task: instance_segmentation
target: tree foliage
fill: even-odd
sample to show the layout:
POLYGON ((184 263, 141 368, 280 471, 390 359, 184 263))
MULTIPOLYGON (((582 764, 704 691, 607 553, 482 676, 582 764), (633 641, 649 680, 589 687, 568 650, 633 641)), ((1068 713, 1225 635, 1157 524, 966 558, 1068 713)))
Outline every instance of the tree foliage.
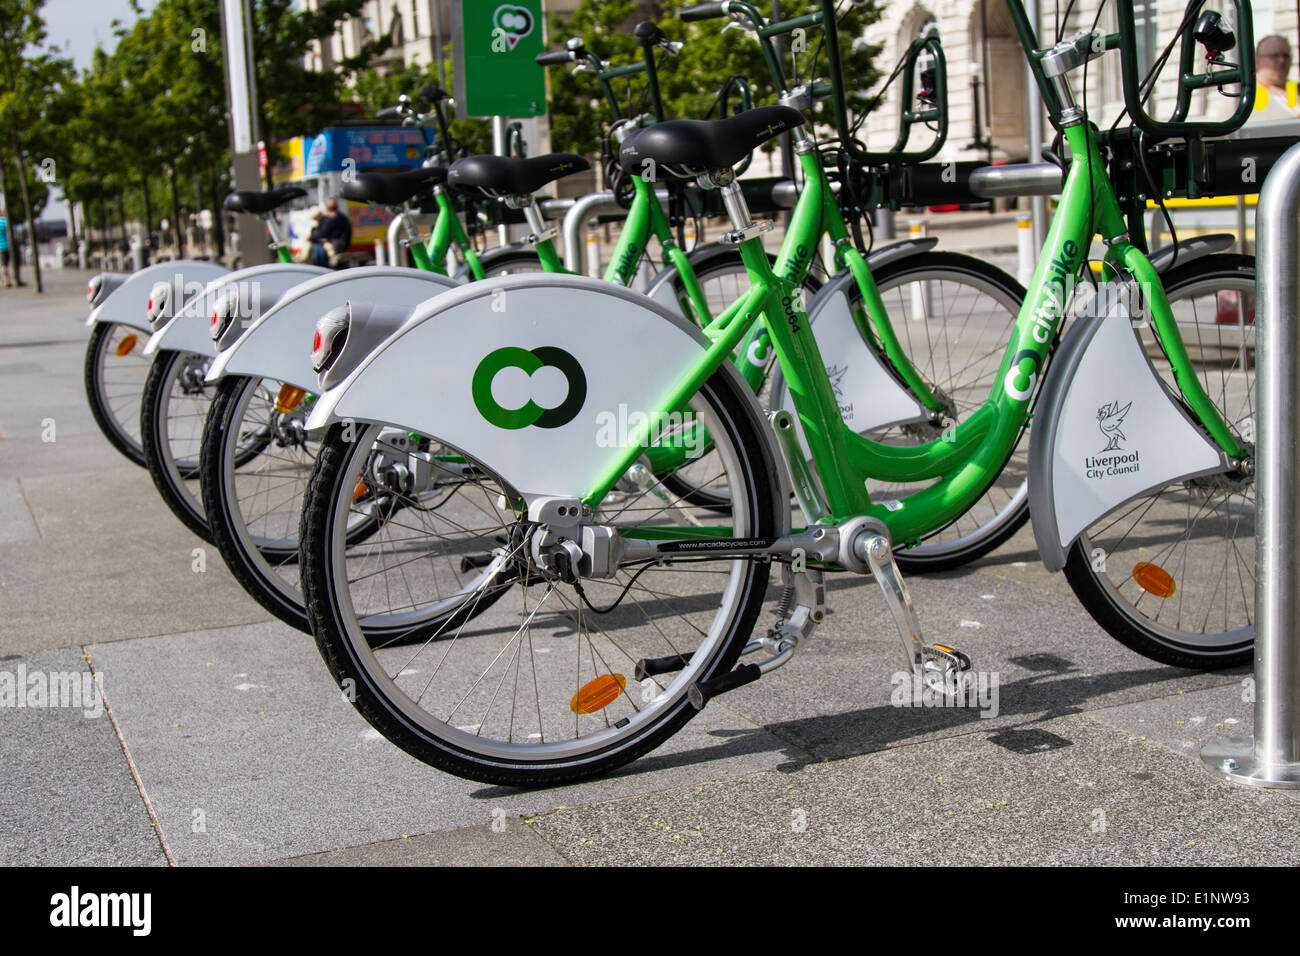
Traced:
MULTIPOLYGON (((0 38, 9 37, 17 50, 13 81, 0 94, 0 160, 17 170, 6 130, 19 129, 28 154, 54 160, 58 184, 69 199, 80 202, 92 226, 104 229, 129 217, 145 221, 148 229, 164 216, 178 219, 200 207, 216 208, 228 187, 230 155, 220 0, 159 0, 147 14, 136 5, 137 18, 130 25, 114 21, 112 50, 96 49, 89 67, 78 76, 70 61, 46 44, 37 12, 43 0, 0 0, 0 38), (17 35, 22 23, 36 24, 17 35)), ((254 69, 258 85, 260 130, 266 140, 316 132, 338 119, 347 82, 390 43, 386 36, 366 42, 357 53, 321 73, 307 68, 303 59, 313 41, 332 36, 341 21, 360 14, 365 0, 324 0, 313 10, 300 9, 296 0, 254 0, 254 69)), ((33 175, 32 197, 45 196, 44 182, 33 175)))
MULTIPOLYGON (((568 18, 552 15, 549 25, 550 48, 557 49, 570 37, 581 37, 590 50, 615 66, 642 61, 642 52, 632 33, 637 23, 658 8, 658 24, 670 39, 684 43, 677 56, 658 55, 660 84, 668 117, 704 118, 714 106, 720 89, 730 76, 744 76, 751 86, 755 105, 772 104, 776 97, 774 83, 759 45, 751 34, 735 29, 722 30, 728 21, 722 19, 683 23, 674 13, 695 0, 667 0, 650 6, 641 0, 585 0, 568 18)), ((552 67, 549 76, 553 148, 593 152, 603 125, 609 122, 609 113, 593 74, 552 67)), ((846 89, 853 104, 865 103, 865 94, 881 75, 874 62, 881 49, 860 39, 866 28, 880 18, 880 4, 872 0, 840 5, 838 21, 846 89)), ((803 37, 804 49, 796 53, 788 37, 783 60, 785 75, 793 83, 815 76, 826 80, 828 67, 820 28, 810 28, 803 37)), ((616 81, 624 113, 636 114, 648 108, 644 78, 616 81)), ((790 19, 821 10, 821 0, 781 0, 782 19, 790 19)), ((821 105, 813 119, 829 125, 831 118, 828 105, 821 105)), ((754 5, 770 20, 771 2, 759 2, 754 5)))

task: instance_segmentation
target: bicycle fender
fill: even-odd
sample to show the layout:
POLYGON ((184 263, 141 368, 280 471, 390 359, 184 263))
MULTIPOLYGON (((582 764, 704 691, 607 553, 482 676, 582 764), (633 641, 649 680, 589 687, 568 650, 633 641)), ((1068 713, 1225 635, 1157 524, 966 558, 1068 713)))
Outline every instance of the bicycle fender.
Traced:
MULTIPOLYGON (((120 323, 150 334, 153 330, 149 318, 149 302, 155 291, 155 287, 166 295, 169 302, 179 303, 202 290, 206 284, 231 271, 219 263, 195 260, 176 260, 157 263, 127 276, 90 314, 86 322, 87 327, 102 322, 120 323)), ((106 281, 116 278, 113 274, 105 273, 106 281)))
POLYGON ((411 307, 459 284, 454 280, 438 274, 400 267, 372 266, 327 273, 295 285, 259 316, 233 322, 216 343, 218 354, 209 368, 206 381, 215 382, 228 373, 267 378, 315 391, 318 378, 311 364, 311 344, 317 320, 325 313, 350 301, 381 302, 388 306, 411 307))
POLYGON ((620 424, 657 409, 674 382, 689 374, 704 356, 708 341, 684 319, 634 291, 600 280, 571 275, 521 274, 460 286, 416 307, 404 323, 339 384, 322 393, 305 424, 313 431, 337 422, 379 423, 414 431, 461 450, 480 461, 526 497, 541 495, 584 496, 596 485, 617 447, 629 437, 619 432, 620 424))
MULTIPOLYGON (((852 274, 846 271, 837 275, 816 294, 808 310, 808 317, 821 353, 828 363, 825 370, 830 378, 846 425, 861 433, 894 425, 930 421, 930 413, 895 376, 863 338, 852 312, 848 292, 854 282, 852 274)), ((789 411, 799 420, 783 375, 775 377, 771 393, 772 407, 789 411)), ((807 454, 807 447, 800 424, 799 438, 807 454)))
POLYGON ((877 269, 898 260, 929 251, 937 245, 939 240, 932 237, 902 240, 877 248, 867 255, 866 262, 870 268, 877 269))
MULTIPOLYGON (((105 271, 95 274, 88 282, 87 293, 91 313, 130 278, 130 273, 109 272, 105 271)), ((86 326, 94 325, 93 319, 87 318, 86 326)))
POLYGON ((1171 482, 1218 472, 1228 467, 1224 455, 1157 375, 1131 323, 1125 286, 1108 283, 1093 301, 1110 304, 1076 320, 1064 337, 1045 378, 1034 415, 1029 452, 1029 497, 1033 530, 1044 565, 1053 572, 1064 568, 1068 550, 1080 533, 1127 502, 1171 482))
POLYGON ((182 351, 215 358, 217 351, 209 331, 209 321, 212 310, 223 295, 237 294, 240 298, 235 324, 253 321, 291 288, 309 279, 329 272, 321 267, 301 264, 276 262, 228 272, 208 282, 201 291, 188 297, 176 311, 156 328, 143 351, 146 356, 162 350, 182 351))
POLYGON ((1164 246, 1150 253, 1149 260, 1158 273, 1164 273, 1177 265, 1183 265, 1196 259, 1226 250, 1235 244, 1237 240, 1233 234, 1211 234, 1181 240, 1176 248, 1177 256, 1173 245, 1164 246))

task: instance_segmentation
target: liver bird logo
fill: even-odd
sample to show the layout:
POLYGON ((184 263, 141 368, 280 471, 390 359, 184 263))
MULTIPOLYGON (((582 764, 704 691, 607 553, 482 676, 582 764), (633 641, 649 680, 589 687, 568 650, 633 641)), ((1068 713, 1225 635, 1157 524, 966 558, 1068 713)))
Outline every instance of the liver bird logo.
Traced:
POLYGON ((1128 440, 1120 428, 1131 408, 1132 401, 1120 408, 1117 400, 1107 404, 1101 405, 1097 412, 1098 426, 1108 443, 1100 452, 1120 450, 1120 440, 1128 440))
POLYGON ((847 370, 847 366, 841 367, 837 365, 831 365, 826 368, 827 375, 830 380, 835 395, 838 400, 844 398, 842 380, 847 370))

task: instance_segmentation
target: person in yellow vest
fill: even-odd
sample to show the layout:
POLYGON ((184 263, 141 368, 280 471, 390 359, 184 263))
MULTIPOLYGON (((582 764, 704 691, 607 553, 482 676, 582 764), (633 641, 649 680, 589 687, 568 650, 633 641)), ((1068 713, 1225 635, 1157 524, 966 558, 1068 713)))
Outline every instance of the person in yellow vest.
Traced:
POLYGON ((1264 122, 1280 120, 1291 120, 1300 118, 1300 105, 1297 101, 1297 84, 1288 80, 1291 62, 1291 49, 1289 41, 1282 36, 1272 35, 1263 38, 1257 43, 1256 54, 1257 92, 1254 110, 1249 120, 1255 122, 1264 122))

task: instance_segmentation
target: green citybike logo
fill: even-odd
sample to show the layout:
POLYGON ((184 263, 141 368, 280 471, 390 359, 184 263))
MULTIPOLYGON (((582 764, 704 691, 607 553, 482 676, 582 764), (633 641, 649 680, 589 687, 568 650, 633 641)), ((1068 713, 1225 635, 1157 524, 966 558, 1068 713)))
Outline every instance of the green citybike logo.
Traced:
POLYGON ((475 406, 488 422, 500 428, 514 430, 533 425, 542 428, 558 428, 573 420, 584 405, 587 393, 586 377, 579 363, 569 352, 557 347, 544 346, 529 350, 517 347, 503 347, 488 354, 478 365, 472 379, 472 395, 475 406), (546 367, 556 367, 567 379, 567 393, 560 405, 545 409, 530 398, 523 406, 512 409, 503 407, 493 396, 492 385, 498 373, 507 368, 520 368, 531 378, 537 371, 546 367))

